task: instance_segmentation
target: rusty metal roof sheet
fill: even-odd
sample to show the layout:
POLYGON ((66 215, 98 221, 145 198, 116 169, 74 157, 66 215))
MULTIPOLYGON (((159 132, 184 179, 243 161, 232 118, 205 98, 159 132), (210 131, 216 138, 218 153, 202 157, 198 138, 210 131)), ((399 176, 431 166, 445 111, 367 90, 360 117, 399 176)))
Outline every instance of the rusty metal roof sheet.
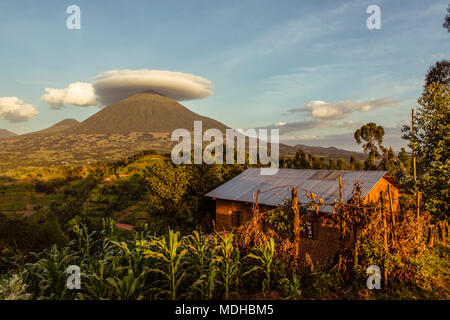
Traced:
MULTIPOLYGON (((239 175, 206 194, 207 197, 236 201, 248 202, 252 202, 260 189, 260 194, 258 203, 263 205, 276 206, 280 205, 283 200, 290 200, 292 187, 296 186, 299 191, 299 202, 304 203, 308 203, 309 201, 305 194, 306 190, 312 192, 321 198, 328 204, 339 198, 339 176, 342 176, 343 190, 343 200, 348 201, 352 195, 354 183, 358 181, 361 187, 361 193, 364 198, 378 182, 382 178, 389 174, 385 171, 356 171, 334 170, 290 169, 279 169, 275 175, 260 175, 260 168, 249 168, 239 175)), ((319 209, 324 212, 332 212, 331 206, 324 206, 319 209)))

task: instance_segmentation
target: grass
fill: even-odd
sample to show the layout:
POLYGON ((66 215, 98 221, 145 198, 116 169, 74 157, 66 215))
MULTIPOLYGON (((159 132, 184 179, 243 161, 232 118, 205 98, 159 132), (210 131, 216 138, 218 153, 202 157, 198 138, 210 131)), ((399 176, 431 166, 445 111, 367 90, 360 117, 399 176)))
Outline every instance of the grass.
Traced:
POLYGON ((21 217, 15 212, 20 211, 26 211, 28 203, 34 207, 48 206, 53 202, 63 200, 63 197, 59 194, 44 194, 36 192, 32 183, 31 182, 3 181, 0 185, 0 213, 4 214, 11 217, 21 217))

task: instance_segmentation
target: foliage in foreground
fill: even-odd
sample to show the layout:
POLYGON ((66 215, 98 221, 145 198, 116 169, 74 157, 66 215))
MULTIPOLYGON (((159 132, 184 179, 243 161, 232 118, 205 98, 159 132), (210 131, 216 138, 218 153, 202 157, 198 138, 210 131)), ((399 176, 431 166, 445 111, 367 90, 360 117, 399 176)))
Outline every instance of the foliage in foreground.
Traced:
MULTIPOLYGON (((84 225, 74 224, 75 239, 62 248, 55 246, 29 257, 16 252, 1 256, 1 263, 8 266, 8 271, 0 275, 0 299, 211 299, 252 298, 258 297, 295 299, 308 298, 448 298, 449 264, 450 252, 448 244, 441 244, 432 249, 425 249, 420 257, 412 254, 409 261, 403 261, 402 267, 416 274, 416 278, 410 281, 406 278, 392 278, 388 290, 367 293, 365 286, 364 270, 347 272, 337 269, 334 264, 315 265, 308 261, 299 268, 292 268, 277 256, 278 244, 272 239, 263 241, 261 246, 257 246, 248 251, 238 247, 233 233, 206 235, 198 231, 184 237, 169 229, 168 234, 159 237, 150 234, 146 228, 135 231, 132 239, 124 241, 118 239, 113 219, 104 219, 104 229, 100 232, 90 232, 84 225), (66 270, 72 264, 81 268, 81 289, 69 290, 66 285, 68 277, 66 270)), ((377 258, 377 248, 362 245, 360 267, 377 258)))

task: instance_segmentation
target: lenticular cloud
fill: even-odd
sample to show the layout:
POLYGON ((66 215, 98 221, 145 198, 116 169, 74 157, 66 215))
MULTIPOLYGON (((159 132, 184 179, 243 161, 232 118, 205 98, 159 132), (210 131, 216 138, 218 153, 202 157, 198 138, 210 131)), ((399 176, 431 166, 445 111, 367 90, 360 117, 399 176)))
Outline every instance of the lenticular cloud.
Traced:
POLYGON ((212 94, 212 85, 211 81, 201 77, 190 74, 168 71, 142 69, 144 70, 113 70, 105 72, 96 76, 93 84, 97 97, 97 101, 103 105, 108 105, 119 101, 134 94, 144 92, 156 92, 178 101, 204 98, 212 94))

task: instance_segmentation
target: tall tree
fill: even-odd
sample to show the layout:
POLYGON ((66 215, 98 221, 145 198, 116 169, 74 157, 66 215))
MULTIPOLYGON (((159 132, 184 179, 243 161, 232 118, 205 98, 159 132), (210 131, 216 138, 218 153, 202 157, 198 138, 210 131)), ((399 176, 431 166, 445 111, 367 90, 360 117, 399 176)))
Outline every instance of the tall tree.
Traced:
POLYGON ((355 156, 353 154, 350 159, 350 168, 351 170, 355 170, 357 165, 357 161, 358 162, 355 156))
POLYGON ((338 159, 337 164, 337 169, 340 170, 345 170, 347 169, 347 165, 345 160, 343 158, 339 158, 341 159, 338 159))
POLYGON ((382 159, 379 167, 380 169, 389 171, 391 174, 395 174, 395 172, 397 168, 397 164, 395 160, 395 154, 392 148, 393 147, 389 147, 384 149, 382 159))
POLYGON ((418 102, 420 106, 418 109, 414 125, 416 130, 413 137, 411 126, 404 126, 402 130, 405 133, 403 137, 411 141, 409 147, 416 152, 423 171, 419 178, 417 186, 424 196, 427 210, 440 218, 449 216, 450 210, 450 200, 449 196, 450 180, 450 85, 434 82, 426 88, 426 90, 418 102))
POLYGON ((426 91, 426 89, 431 83, 435 82, 445 84, 450 84, 450 61, 444 59, 444 60, 436 62, 434 65, 429 68, 427 73, 425 77, 425 83, 424 88, 426 91))
POLYGON ((375 166, 375 160, 380 156, 379 149, 384 150, 383 146, 381 144, 383 140, 384 133, 384 129, 382 126, 378 126, 374 123, 371 122, 363 126, 355 131, 354 136, 357 143, 360 144, 364 141, 366 142, 363 146, 363 151, 369 154, 368 161, 368 169, 373 169, 375 166))
POLYGON ((336 164, 334 159, 330 158, 329 160, 328 167, 329 170, 336 170, 336 164))
POLYGON ((402 147, 397 157, 398 172, 397 179, 403 182, 411 176, 411 163, 412 165, 411 156, 406 152, 405 148, 402 147))
POLYGON ((447 29, 449 33, 450 31, 450 3, 447 9, 447 13, 445 17, 443 27, 447 29))

